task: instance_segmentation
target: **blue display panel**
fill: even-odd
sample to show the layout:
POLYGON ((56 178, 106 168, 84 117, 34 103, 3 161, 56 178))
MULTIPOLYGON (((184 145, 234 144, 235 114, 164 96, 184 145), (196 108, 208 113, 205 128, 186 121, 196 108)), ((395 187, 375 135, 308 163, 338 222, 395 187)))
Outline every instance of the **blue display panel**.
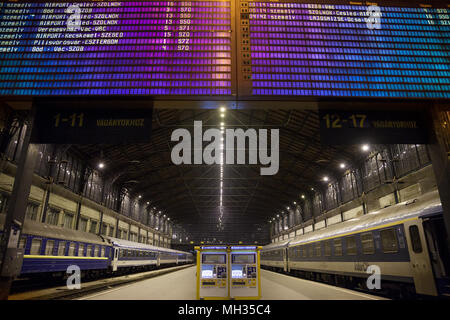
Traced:
POLYGON ((0 95, 24 95, 31 96, 54 95, 216 95, 231 95, 231 1, 86 1, 82 2, 48 1, 9 1, 0 3, 0 95))
POLYGON ((279 96, 295 98, 302 97, 450 98, 450 63, 449 59, 450 25, 450 8, 412 7, 391 7, 380 5, 379 26, 375 26, 368 6, 334 4, 330 5, 296 2, 225 0, 193 1, 58 1, 18 1, 0 2, 0 96, 116 95, 187 96, 230 96, 234 87, 243 87, 248 84, 233 83, 232 5, 234 1, 237 14, 243 2, 248 3, 248 15, 238 17, 238 22, 247 19, 249 27, 250 81, 249 93, 254 97, 279 96))
POLYGON ((450 36, 450 9, 417 7, 413 8, 379 6, 379 13, 375 13, 375 9, 360 5, 331 5, 291 2, 248 1, 250 34, 252 94, 272 96, 310 96, 363 97, 428 98, 450 98, 450 54, 449 50, 450 36))

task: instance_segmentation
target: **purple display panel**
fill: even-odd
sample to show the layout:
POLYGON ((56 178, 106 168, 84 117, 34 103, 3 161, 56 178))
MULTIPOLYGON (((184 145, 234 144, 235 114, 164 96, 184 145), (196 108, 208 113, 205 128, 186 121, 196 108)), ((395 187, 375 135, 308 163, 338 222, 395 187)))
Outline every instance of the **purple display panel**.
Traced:
POLYGON ((15 96, 92 95, 153 95, 222 96, 231 94, 231 1, 211 1, 85 1, 81 2, 9 1, 0 3, 0 95, 15 96))
POLYGON ((261 96, 358 97, 407 98, 450 98, 450 46, 450 8, 413 5, 405 2, 403 7, 395 7, 379 3, 380 6, 340 4, 317 4, 294 1, 271 2, 267 1, 248 1, 248 14, 241 14, 241 19, 248 20, 250 44, 245 54, 250 56, 245 67, 247 79, 251 79, 250 95, 261 96))

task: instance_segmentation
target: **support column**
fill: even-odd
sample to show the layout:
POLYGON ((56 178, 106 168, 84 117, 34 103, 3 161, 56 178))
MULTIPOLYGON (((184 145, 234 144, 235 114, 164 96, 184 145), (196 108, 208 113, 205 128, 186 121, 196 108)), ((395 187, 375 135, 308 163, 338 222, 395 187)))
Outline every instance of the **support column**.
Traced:
POLYGON ((17 248, 24 222, 27 204, 31 187, 33 174, 38 151, 36 145, 30 144, 30 141, 34 111, 29 117, 27 124, 27 128, 22 147, 13 187, 7 212, 2 237, 0 243, 0 300, 7 300, 13 279, 20 274, 23 258, 24 250, 17 248))
MULTIPOLYGON (((76 214, 76 221, 75 230, 79 231, 79 223, 81 215, 81 211, 82 201, 81 196, 80 199, 77 203, 76 214)), ((87 229, 86 231, 88 231, 87 229)))
POLYGON ((44 223, 46 222, 47 211, 48 211, 49 200, 52 188, 51 187, 51 181, 50 183, 47 190, 46 191, 45 199, 43 205, 41 218, 41 222, 44 223))
POLYGON ((98 231, 98 235, 100 236, 102 235, 103 227, 103 212, 104 211, 100 212, 100 220, 99 224, 100 223, 98 231))
POLYGON ((450 249, 450 163, 449 159, 450 155, 450 105, 435 105, 430 109, 433 132, 431 132, 431 143, 429 146, 429 151, 436 180, 436 182, 442 205, 444 221, 447 233, 447 245, 450 249))
POLYGON ((118 238, 119 226, 119 218, 116 218, 115 233, 115 238, 118 238))

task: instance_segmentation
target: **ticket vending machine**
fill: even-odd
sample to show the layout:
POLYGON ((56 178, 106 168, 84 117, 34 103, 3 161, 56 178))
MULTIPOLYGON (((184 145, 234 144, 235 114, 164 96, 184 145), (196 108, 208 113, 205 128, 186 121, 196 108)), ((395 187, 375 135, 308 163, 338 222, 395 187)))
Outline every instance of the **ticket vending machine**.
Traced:
POLYGON ((197 299, 206 299, 204 300, 213 299, 229 299, 228 264, 229 251, 227 246, 203 246, 194 248, 197 250, 197 299))
POLYGON ((260 249, 263 247, 253 246, 230 246, 230 267, 231 271, 230 280, 230 299, 261 299, 260 266, 260 249))

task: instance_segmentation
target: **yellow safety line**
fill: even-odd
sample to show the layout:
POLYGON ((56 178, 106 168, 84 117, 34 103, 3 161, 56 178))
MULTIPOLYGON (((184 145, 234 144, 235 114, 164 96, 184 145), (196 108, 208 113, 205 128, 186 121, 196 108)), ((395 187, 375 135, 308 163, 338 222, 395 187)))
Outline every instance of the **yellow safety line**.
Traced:
POLYGON ((48 258, 55 259, 89 259, 102 260, 106 260, 109 258, 105 257, 91 257, 73 256, 61 256, 43 255, 24 255, 24 258, 35 259, 50 259, 48 258))

